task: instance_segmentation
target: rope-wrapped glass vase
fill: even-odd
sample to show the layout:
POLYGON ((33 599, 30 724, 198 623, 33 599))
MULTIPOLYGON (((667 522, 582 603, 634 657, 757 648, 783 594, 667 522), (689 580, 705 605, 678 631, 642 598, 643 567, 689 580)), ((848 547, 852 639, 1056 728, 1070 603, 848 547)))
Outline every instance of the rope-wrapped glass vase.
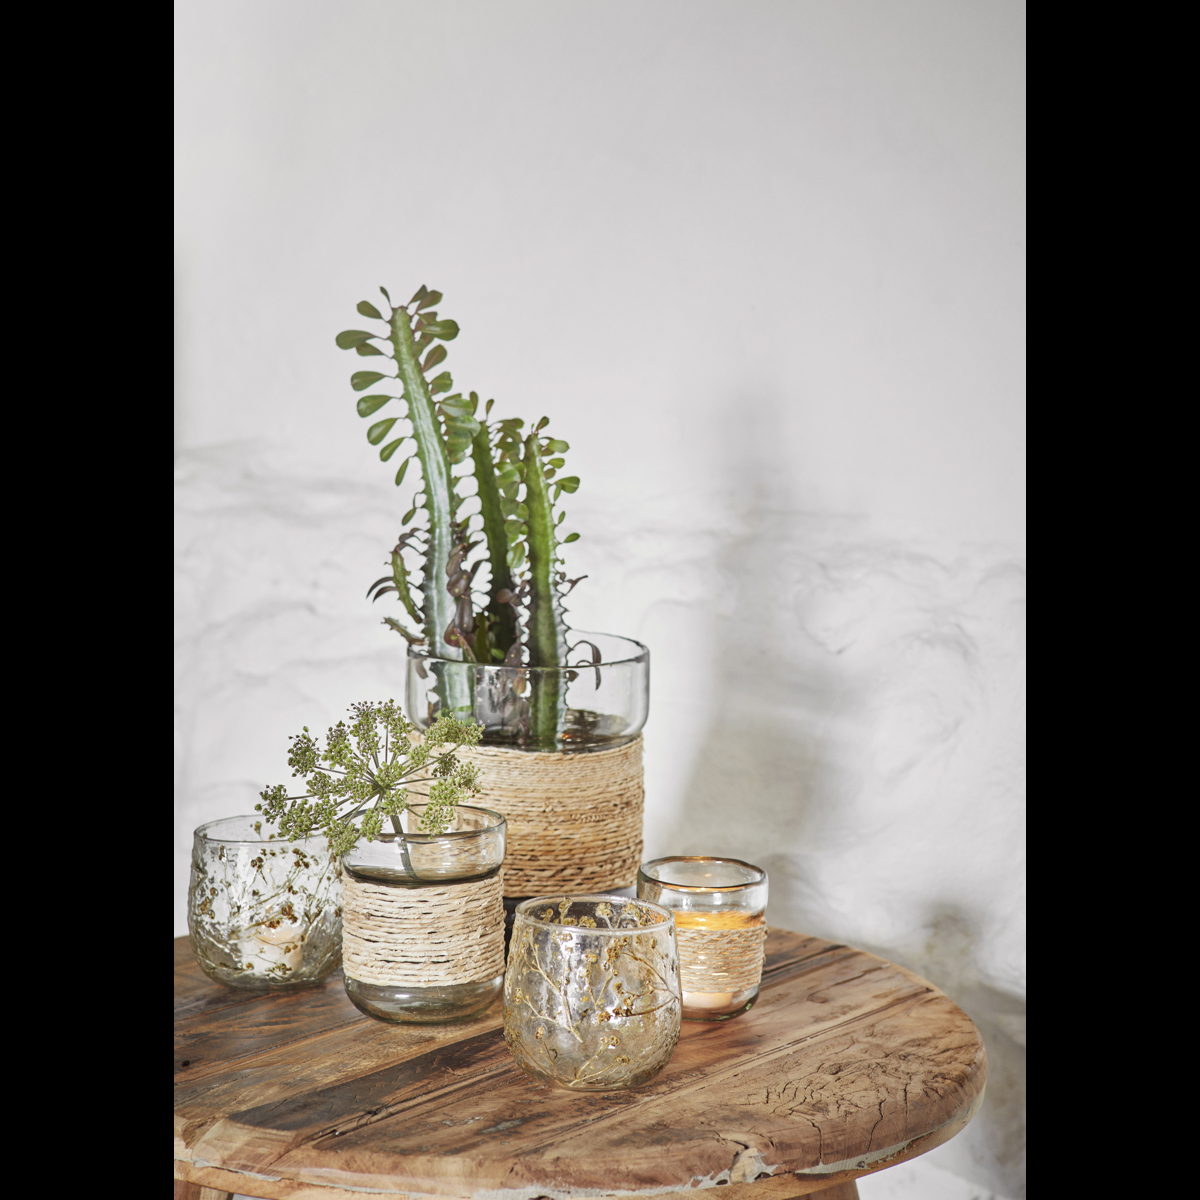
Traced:
POLYGON ((435 1023, 468 1019, 487 1009, 500 993, 504 972, 504 914, 502 898, 502 865, 505 857, 506 823, 503 815, 485 808, 457 805, 447 831, 441 834, 422 833, 419 826, 425 805, 413 804, 400 816, 401 832, 380 833, 373 842, 362 842, 343 858, 343 962, 346 993, 359 1009, 375 1018, 397 1022, 435 1023))
POLYGON ((768 897, 768 875, 760 868, 729 857, 676 856, 648 861, 638 872, 637 896, 672 910, 677 932, 684 1020, 726 1020, 746 1012, 758 997, 767 931, 765 913, 768 897))
POLYGON ((460 757, 483 768, 481 801, 505 814, 509 824, 504 894, 511 899, 560 892, 600 892, 633 885, 641 855, 644 794, 640 734, 649 710, 649 650, 636 641, 607 634, 571 632, 567 667, 485 665, 439 658, 410 647, 407 663, 406 706, 410 721, 426 730, 443 711, 483 724, 481 745, 463 750, 460 757))

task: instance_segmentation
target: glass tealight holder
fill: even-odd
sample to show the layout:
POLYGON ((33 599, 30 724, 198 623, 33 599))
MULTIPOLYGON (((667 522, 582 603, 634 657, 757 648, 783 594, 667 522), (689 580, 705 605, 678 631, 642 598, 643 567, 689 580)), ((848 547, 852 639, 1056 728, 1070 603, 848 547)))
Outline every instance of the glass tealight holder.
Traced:
POLYGON ((338 866, 320 835, 293 842, 271 832, 259 816, 244 815, 207 823, 195 830, 188 904, 189 933, 198 964, 212 979, 234 989, 287 989, 319 982, 335 969, 340 959, 341 887, 338 866))
POLYGON ((343 965, 346 994, 360 1010, 378 1019, 401 1023, 439 1023, 466 1020, 486 1010, 500 993, 504 974, 504 916, 500 873, 505 854, 506 820, 498 811, 460 804, 454 810, 448 829, 440 835, 422 832, 420 825, 426 805, 413 803, 399 816, 400 831, 381 832, 372 842, 361 842, 341 860, 344 873, 343 965))
POLYGON ((764 954, 768 882, 765 870, 732 858, 697 856, 673 856, 646 862, 639 870, 637 892, 639 898, 662 905, 674 914, 678 938, 683 1020, 728 1020, 747 1011, 758 998, 764 954))
POLYGON ((609 1091, 635 1087, 654 1078, 670 1060, 680 1033, 680 1002, 674 925, 670 913, 660 906, 613 894, 529 898, 517 906, 505 982, 505 1039, 518 1065, 531 1076, 576 1091, 609 1091))

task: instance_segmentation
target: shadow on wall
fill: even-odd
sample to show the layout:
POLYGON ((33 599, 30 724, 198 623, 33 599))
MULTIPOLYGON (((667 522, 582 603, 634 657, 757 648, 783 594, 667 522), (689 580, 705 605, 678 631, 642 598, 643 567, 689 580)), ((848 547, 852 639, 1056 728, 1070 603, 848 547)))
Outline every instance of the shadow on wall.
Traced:
POLYGON ((940 987, 976 1021, 989 1052, 989 1082, 983 1110, 969 1128, 935 1154, 938 1165, 1009 1198, 1024 1196, 1025 1098, 1024 1001, 1004 968, 1024 936, 1013 920, 1023 894, 1021 773, 1011 744, 1020 738, 1020 568, 1003 548, 917 546, 873 538, 861 519, 800 512, 788 493, 786 469, 769 461, 771 438, 754 437, 752 452, 730 456, 742 479, 760 480, 719 556, 727 611, 719 620, 710 676, 720 700, 692 768, 686 799, 667 838, 677 854, 719 853, 760 864, 771 874, 770 920, 777 925, 849 942, 913 969, 940 987))
POLYGON ((921 931, 923 945, 914 953, 901 948, 877 947, 873 951, 913 970, 946 992, 971 1018, 981 1034, 988 1056, 988 1077, 983 1107, 973 1123, 951 1142, 931 1152, 936 1164, 968 1179, 991 1186, 1006 1196, 1017 1198, 1025 1196, 1026 1128, 1026 1001, 982 982, 975 967, 983 919, 949 905, 934 905, 921 931))

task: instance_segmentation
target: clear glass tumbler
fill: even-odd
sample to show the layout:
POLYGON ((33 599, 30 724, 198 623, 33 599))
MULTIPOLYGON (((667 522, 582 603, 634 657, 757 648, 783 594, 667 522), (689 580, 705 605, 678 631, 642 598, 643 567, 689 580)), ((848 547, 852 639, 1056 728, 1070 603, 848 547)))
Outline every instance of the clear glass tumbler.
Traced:
POLYGON ((378 1019, 402 1023, 440 1023, 469 1019, 486 1009, 500 993, 504 974, 504 918, 500 873, 506 845, 506 819, 496 811, 467 805, 456 806, 448 831, 438 835, 420 832, 425 805, 412 802, 400 817, 401 832, 382 832, 373 842, 362 842, 342 859, 345 881, 343 944, 344 983, 348 996, 360 1010, 378 1019))
POLYGON ((735 859, 703 856, 675 856, 648 861, 638 872, 637 895, 673 911, 678 937, 683 1020, 726 1020, 746 1012, 758 998, 767 928, 764 914, 768 898, 768 877, 763 869, 735 859))
POLYGON ((546 751, 574 751, 614 747, 635 738, 646 722, 649 699, 649 649, 637 641, 608 634, 571 631, 569 635, 570 651, 567 666, 546 667, 491 665, 441 658, 410 647, 407 660, 406 711, 418 729, 427 729, 443 711, 483 724, 483 744, 546 751))
POLYGON ((323 837, 290 842, 264 828, 261 818, 250 814, 207 823, 195 830, 187 915, 192 944, 199 966, 213 979, 232 988, 283 989, 315 983, 330 974, 340 961, 341 887, 338 868, 323 837))
POLYGON ((670 913, 661 906, 615 895, 532 898, 517 905, 505 984, 505 1039, 515 1059, 528 1074, 576 1091, 605 1091, 635 1087, 652 1079, 669 1062, 680 1034, 680 1000, 674 925, 670 913))

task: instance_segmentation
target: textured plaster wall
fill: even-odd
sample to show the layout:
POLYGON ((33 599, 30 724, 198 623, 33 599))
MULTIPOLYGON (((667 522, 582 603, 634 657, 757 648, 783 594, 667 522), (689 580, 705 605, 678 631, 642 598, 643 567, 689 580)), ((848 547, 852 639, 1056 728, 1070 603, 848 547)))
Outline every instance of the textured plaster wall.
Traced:
POLYGON ((401 645, 362 601, 408 506, 365 441, 345 378, 360 363, 331 342, 380 282, 406 295, 422 281, 447 293, 441 309, 464 327, 448 361, 459 385, 493 395, 504 414, 550 417, 584 486, 568 505, 572 572, 590 574, 571 599, 573 624, 638 637, 653 651, 652 710, 646 732, 647 852, 733 852, 771 871, 773 922, 854 942, 914 967, 946 989, 980 1024, 992 1064, 985 1111, 962 1136, 922 1160, 859 1185, 864 1197, 1024 1195, 1023 528, 1021 506, 1021 7, 1008 3, 666 3, 255 3, 178 7, 177 764, 174 932, 182 931, 190 830, 204 820, 249 809, 262 784, 284 780, 286 734, 331 723, 356 698, 402 694, 401 645))

